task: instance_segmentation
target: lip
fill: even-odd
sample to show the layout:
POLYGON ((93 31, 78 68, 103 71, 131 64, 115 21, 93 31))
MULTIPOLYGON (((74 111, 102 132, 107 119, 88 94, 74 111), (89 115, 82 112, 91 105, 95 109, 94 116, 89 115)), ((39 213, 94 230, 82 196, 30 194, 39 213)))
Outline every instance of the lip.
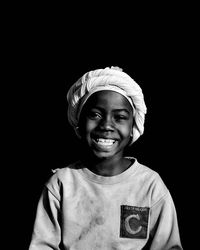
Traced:
POLYGON ((117 140, 110 138, 98 138, 94 139, 97 143, 113 143, 117 140))
POLYGON ((93 143, 93 144, 98 151, 105 151, 103 152, 107 151, 106 152, 113 150, 116 147, 117 143, 118 140, 112 138, 98 137, 99 138, 94 138, 92 139, 93 143))
POLYGON ((101 135, 96 134, 98 135, 94 135, 93 134, 92 139, 96 140, 100 139, 111 140, 115 140, 116 141, 120 139, 116 138, 115 138, 111 136, 101 135))

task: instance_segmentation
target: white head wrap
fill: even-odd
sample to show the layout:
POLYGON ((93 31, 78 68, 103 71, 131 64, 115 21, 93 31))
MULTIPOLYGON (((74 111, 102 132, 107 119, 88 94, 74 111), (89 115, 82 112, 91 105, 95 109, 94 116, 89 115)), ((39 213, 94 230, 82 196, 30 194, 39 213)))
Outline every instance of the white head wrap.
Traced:
POLYGON ((127 74, 117 67, 107 67, 103 69, 99 69, 87 72, 72 85, 67 94, 68 108, 68 119, 69 123, 73 126, 77 133, 77 128, 81 111, 83 106, 89 97, 94 93, 98 91, 105 90, 111 90, 119 93, 126 97, 130 103, 133 109, 133 114, 135 121, 133 128, 133 136, 131 144, 137 140, 139 136, 143 134, 144 130, 144 123, 146 111, 147 109, 144 100, 143 94, 141 89, 139 85, 127 74))

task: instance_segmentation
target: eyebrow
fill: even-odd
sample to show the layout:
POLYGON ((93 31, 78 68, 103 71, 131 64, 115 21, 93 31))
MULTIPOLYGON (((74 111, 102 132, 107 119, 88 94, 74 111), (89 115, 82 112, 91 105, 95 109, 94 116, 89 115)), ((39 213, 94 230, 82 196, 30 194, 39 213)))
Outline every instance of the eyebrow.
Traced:
MULTIPOLYGON (((118 109, 113 109, 112 112, 126 112, 124 113, 130 114, 130 111, 128 109, 124 108, 116 108, 118 109)), ((97 109, 101 111, 104 111, 105 109, 101 107, 97 106, 95 107, 90 108, 93 109, 97 109)))
POLYGON ((129 114, 130 114, 129 110, 125 109, 115 109, 112 111, 119 112, 125 112, 129 114))

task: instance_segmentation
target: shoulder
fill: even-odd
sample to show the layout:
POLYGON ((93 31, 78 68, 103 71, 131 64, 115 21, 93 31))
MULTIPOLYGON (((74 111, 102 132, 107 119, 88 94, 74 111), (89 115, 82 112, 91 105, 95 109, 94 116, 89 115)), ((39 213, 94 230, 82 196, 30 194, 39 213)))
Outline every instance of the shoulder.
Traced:
POLYGON ((50 192, 54 194, 54 196, 58 197, 60 196, 60 192, 67 188, 72 188, 74 181, 75 183, 79 175, 79 179, 80 178, 79 171, 80 166, 80 162, 76 162, 74 163, 68 165, 68 166, 61 168, 52 170, 52 174, 50 178, 48 180, 45 185, 50 192))
POLYGON ((148 193, 151 200, 151 204, 152 206, 161 199, 166 196, 167 193, 169 193, 169 191, 163 180, 158 172, 155 171, 147 166, 140 163, 138 163, 138 167, 136 175, 138 175, 138 179, 139 177, 141 184, 139 185, 146 189, 147 194, 148 193))

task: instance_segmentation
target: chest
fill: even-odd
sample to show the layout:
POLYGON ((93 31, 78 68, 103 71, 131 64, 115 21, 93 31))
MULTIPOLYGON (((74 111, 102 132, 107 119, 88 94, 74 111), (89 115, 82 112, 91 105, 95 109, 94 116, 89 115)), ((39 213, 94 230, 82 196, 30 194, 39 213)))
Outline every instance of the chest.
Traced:
POLYGON ((141 192, 141 189, 136 188, 134 184, 128 185, 105 186, 103 187, 96 184, 82 185, 70 195, 64 192, 63 199, 62 213, 63 221, 63 238, 67 246, 75 246, 77 247, 72 249, 104 249, 122 249, 124 250, 133 245, 133 240, 135 243, 136 249, 142 249, 138 247, 144 245, 147 240, 148 236, 149 208, 149 199, 148 195, 141 192))

